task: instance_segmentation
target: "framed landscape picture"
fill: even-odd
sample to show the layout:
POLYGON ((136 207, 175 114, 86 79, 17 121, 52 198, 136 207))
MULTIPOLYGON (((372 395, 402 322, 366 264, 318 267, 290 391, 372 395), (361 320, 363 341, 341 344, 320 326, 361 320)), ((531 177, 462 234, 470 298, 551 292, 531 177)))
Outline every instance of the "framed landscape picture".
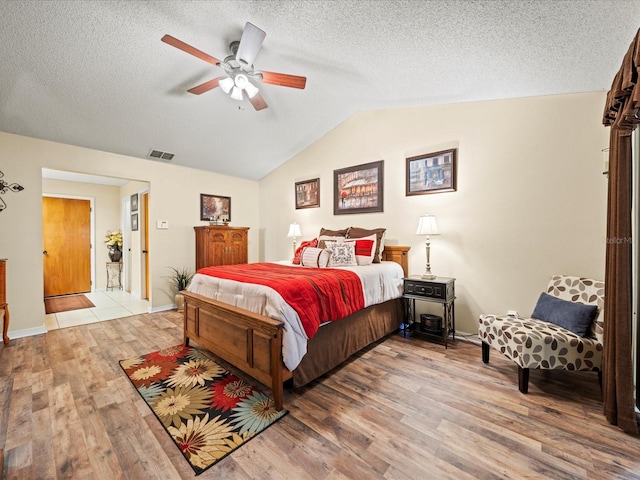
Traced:
POLYGON ((295 208, 298 209, 318 207, 320 206, 319 195, 319 178, 303 181, 295 182, 295 208))
POLYGON ((211 195, 205 194, 200 194, 200 213, 201 211, 200 219, 204 221, 220 221, 229 222, 231 219, 231 198, 226 196, 211 195))
POLYGON ((334 170, 334 215, 343 214, 378 212, 383 212, 383 188, 384 160, 380 161, 334 170))
POLYGON ((457 149, 452 149, 411 157, 406 159, 406 196, 456 191, 456 157, 457 149))

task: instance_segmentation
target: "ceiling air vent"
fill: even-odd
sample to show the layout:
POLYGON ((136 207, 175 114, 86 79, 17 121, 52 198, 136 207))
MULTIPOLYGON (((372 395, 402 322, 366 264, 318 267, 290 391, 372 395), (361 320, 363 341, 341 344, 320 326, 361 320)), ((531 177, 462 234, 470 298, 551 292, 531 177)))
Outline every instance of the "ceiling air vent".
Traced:
POLYGON ((174 154, 157 150, 152 149, 148 155, 149 159, 150 158, 161 160, 170 161, 174 158, 174 154))

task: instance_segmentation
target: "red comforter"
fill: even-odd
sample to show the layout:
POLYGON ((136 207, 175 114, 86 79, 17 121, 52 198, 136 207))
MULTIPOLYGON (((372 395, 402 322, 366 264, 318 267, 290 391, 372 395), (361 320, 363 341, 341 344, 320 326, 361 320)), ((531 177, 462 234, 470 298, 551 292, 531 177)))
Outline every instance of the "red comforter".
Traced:
POLYGON ((236 281, 267 286, 278 292, 289 305, 297 312, 308 339, 315 334, 321 323, 341 319, 364 307, 364 296, 361 281, 357 274, 347 270, 320 268, 294 267, 271 263, 254 263, 201 268, 198 273, 236 281))

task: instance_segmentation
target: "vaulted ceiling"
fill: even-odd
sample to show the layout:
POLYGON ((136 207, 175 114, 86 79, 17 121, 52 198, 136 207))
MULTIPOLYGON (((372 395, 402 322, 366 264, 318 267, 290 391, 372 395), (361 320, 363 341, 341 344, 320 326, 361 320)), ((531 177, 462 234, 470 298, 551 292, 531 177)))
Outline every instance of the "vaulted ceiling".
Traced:
POLYGON ((8 132, 147 159, 151 149, 173 153, 172 163, 252 179, 260 179, 357 112, 366 110, 518 97, 607 90, 639 25, 640 0, 494 0, 484 1, 362 0, 236 0, 190 1, 91 0, 55 1, 0 0, 0 130, 8 132), (229 54, 229 42, 240 39, 246 21, 266 31, 266 37, 254 64, 256 69, 307 76, 305 90, 257 83, 268 108, 256 112, 248 101, 235 101, 218 88, 201 95, 190 94, 186 90, 224 73, 221 69, 160 41, 163 34, 171 35, 221 60, 229 54))

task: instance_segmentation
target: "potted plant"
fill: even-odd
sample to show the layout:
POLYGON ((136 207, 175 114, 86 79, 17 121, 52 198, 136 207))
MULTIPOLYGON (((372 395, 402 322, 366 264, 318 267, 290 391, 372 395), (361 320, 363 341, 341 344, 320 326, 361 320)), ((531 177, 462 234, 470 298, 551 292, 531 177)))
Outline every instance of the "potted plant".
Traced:
POLYGON ((120 262, 122 257, 123 236, 121 230, 115 231, 108 231, 105 237, 105 244, 109 250, 108 254, 112 262, 120 262))
POLYGON ((184 308, 184 297, 180 292, 187 288, 194 275, 188 268, 180 268, 168 267, 172 270, 172 274, 168 277, 172 287, 175 292, 174 298, 178 311, 182 311, 184 308))

